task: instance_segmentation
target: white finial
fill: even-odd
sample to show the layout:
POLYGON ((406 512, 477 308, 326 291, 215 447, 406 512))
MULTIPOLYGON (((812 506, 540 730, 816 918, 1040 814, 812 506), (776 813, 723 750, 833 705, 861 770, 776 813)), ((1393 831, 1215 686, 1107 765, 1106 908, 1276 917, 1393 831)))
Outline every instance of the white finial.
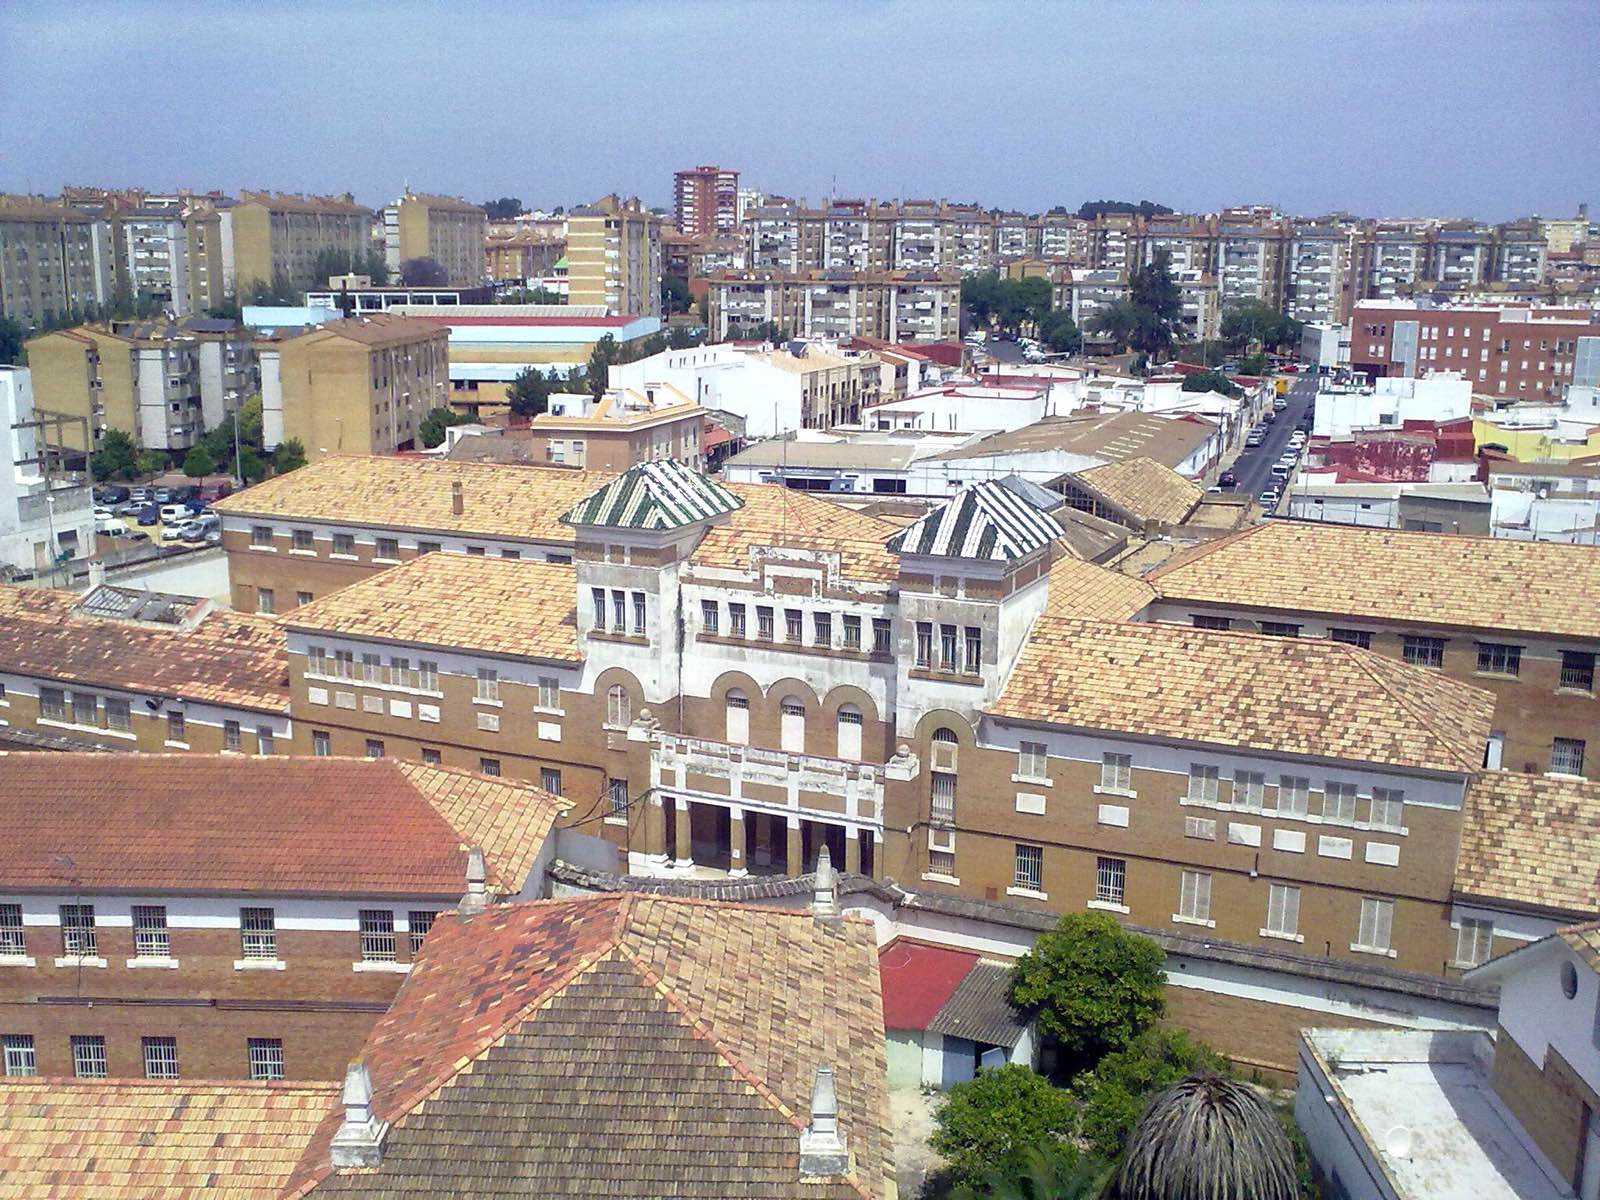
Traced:
POLYGON ((819 918, 833 917, 839 913, 835 888, 836 878, 831 861, 831 854, 825 841, 819 851, 814 875, 813 914, 819 918))
POLYGON ((849 1152, 838 1122, 838 1106, 833 1074, 830 1067, 818 1067, 815 1074, 811 1102, 811 1119, 800 1140, 800 1173, 807 1177, 841 1176, 849 1171, 849 1152))
POLYGON ((458 906, 458 913, 463 916, 468 916, 484 911, 487 905, 486 878, 486 862, 483 850, 477 846, 469 849, 466 870, 466 893, 458 906))
POLYGON ((378 1120, 372 1112, 373 1089, 370 1074, 364 1061, 356 1060, 348 1065, 342 1094, 344 1120, 331 1141, 330 1156, 333 1167, 375 1167, 381 1163, 383 1141, 389 1122, 378 1120))

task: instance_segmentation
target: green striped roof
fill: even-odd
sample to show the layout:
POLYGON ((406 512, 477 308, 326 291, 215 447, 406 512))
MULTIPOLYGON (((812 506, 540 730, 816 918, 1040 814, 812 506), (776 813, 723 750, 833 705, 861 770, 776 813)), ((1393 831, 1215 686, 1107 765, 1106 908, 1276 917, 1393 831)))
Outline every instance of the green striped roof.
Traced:
POLYGON ((673 530, 735 510, 744 504, 740 498, 708 476, 672 459, 635 466, 580 502, 562 518, 568 525, 658 530, 673 530))

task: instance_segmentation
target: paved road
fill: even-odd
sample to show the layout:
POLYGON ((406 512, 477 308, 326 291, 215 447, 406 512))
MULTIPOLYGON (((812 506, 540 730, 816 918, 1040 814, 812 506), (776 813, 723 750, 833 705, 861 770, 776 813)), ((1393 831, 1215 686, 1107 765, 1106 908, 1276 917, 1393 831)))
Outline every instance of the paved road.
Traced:
POLYGON ((1024 362, 1022 347, 1016 341, 1003 341, 991 335, 980 348, 1000 364, 1015 364, 1024 362))
POLYGON ((1295 377, 1289 394, 1285 398, 1288 403, 1287 409, 1277 415, 1276 421, 1265 426, 1268 435, 1262 445, 1253 449, 1245 448, 1231 466, 1238 480, 1235 491, 1257 497, 1271 482, 1270 469, 1287 448, 1288 438, 1308 409, 1314 404, 1317 382, 1316 374, 1303 373, 1295 377))

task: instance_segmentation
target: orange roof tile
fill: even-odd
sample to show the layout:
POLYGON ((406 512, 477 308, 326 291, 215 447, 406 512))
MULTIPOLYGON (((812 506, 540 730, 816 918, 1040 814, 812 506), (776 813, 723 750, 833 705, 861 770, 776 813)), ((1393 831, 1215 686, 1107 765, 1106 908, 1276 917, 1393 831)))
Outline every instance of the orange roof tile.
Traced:
POLYGON ((722 523, 711 528, 692 554, 691 565, 741 571, 751 570, 751 552, 755 547, 776 546, 838 553, 842 575, 849 579, 888 583, 898 576, 898 561, 884 543, 902 526, 775 484, 727 484, 745 503, 722 523))
POLYGON ((1155 589, 1143 581, 1065 554, 1053 564, 1049 573, 1049 593, 1045 610, 1046 615, 1119 621, 1132 619, 1155 599, 1155 589))
POLYGON ((1111 504, 1138 519, 1173 525, 1182 523, 1206 495, 1201 487, 1160 462, 1146 456, 1108 463, 1079 472, 1072 478, 1111 504))
POLYGON ((1465 895, 1572 914, 1600 914, 1600 782, 1498 771, 1477 775, 1467 791, 1455 880, 1456 891, 1465 895))

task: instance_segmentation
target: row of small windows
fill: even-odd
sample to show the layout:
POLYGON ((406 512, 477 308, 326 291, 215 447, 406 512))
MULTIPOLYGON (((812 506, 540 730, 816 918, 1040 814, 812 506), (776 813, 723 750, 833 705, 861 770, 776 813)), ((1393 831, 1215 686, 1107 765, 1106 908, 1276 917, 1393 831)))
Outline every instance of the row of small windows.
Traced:
MULTIPOLYGON (((787 753, 806 753, 807 708, 802 698, 784 697, 780 703, 780 749, 787 753)), ((835 720, 836 758, 858 762, 861 758, 863 717, 859 708, 846 703, 837 710, 835 720)), ((731 744, 749 745, 749 697, 741 689, 731 689, 725 696, 725 740, 731 744)))
MULTIPOLYGON (((131 732, 131 702, 125 699, 109 697, 102 698, 93 693, 45 687, 39 691, 39 713, 42 720, 71 724, 79 727, 117 732, 131 732)), ((188 729, 185 713, 169 709, 165 714, 167 726, 166 739, 169 743, 186 744, 188 729)), ((244 734, 240 721, 229 719, 222 723, 222 749, 229 752, 244 752, 244 734)), ((275 752, 275 734, 272 727, 263 725, 255 730, 257 752, 269 756, 275 752)))
MULTIPOLYGON (((810 634, 808 642, 805 610, 785 607, 782 611, 784 622, 784 643, 797 646, 810 645, 822 649, 841 648, 850 652, 860 652, 863 648, 864 621, 859 614, 836 614, 830 611, 811 611, 810 634), (835 641, 836 628, 840 639, 835 641)), ((747 604, 740 602, 728 602, 725 606, 719 601, 704 598, 701 602, 701 630, 708 636, 724 636, 741 640, 748 638, 747 604), (725 635, 722 617, 724 606, 727 614, 725 635)), ((777 610, 774 606, 756 605, 756 641, 777 642, 777 610)), ((892 650, 892 626, 889 618, 871 618, 871 654, 888 655, 892 650)))
MULTIPOLYGON (((399 561, 401 546, 399 538, 378 536, 373 539, 373 560, 378 561, 399 561)), ((316 554, 316 536, 312 529, 294 528, 289 531, 292 551, 306 554, 316 554)), ((358 555, 355 534, 333 533, 329 539, 331 555, 354 558, 358 555)), ((275 549, 275 527, 268 525, 251 525, 250 530, 250 545, 258 549, 275 549)), ((443 551, 443 545, 440 541, 418 540, 415 547, 417 556, 443 551)), ((467 544, 464 549, 469 556, 487 556, 487 546, 479 544, 467 544)), ((501 558, 514 560, 522 558, 521 549, 502 548, 497 552, 501 558)), ((571 555, 552 553, 544 557, 551 562, 571 562, 571 555)))
MULTIPOLYGON (((167 908, 163 905, 132 905, 132 926, 135 955, 140 958, 167 959, 174 957, 167 908)), ((73 903, 58 906, 61 951, 64 956, 92 958, 98 955, 98 931, 94 904, 73 903)), ((363 909, 358 912, 359 953, 363 962, 396 962, 398 944, 393 909, 363 909)), ((239 911, 241 959, 278 961, 275 912, 272 907, 242 907, 239 911)), ((26 957, 28 950, 20 903, 0 903, 0 959, 26 957)), ((437 913, 429 909, 408 911, 408 944, 411 956, 416 957, 437 913)))
MULTIPOLYGON (((348 650, 336 650, 330 655, 323 646, 307 646, 307 675, 326 679, 359 682, 381 687, 392 687, 441 695, 439 663, 434 660, 420 659, 414 666, 408 656, 390 656, 386 664, 381 655, 371 653, 357 654, 348 650)), ((475 700, 499 704, 501 680, 497 669, 479 667, 475 673, 475 700)), ((554 711, 560 710, 560 679, 555 676, 538 676, 536 682, 538 693, 537 708, 554 711)))
POLYGON ((978 627, 918 621, 916 625, 915 654, 915 665, 919 667, 957 673, 976 674, 981 670, 983 653, 982 629, 978 627))
MULTIPOLYGON (((284 1078, 284 1058, 282 1040, 277 1038, 247 1038, 245 1063, 251 1080, 280 1080, 284 1078)), ((170 1080, 179 1078, 177 1038, 168 1036, 141 1037, 141 1046, 145 1078, 170 1080)), ((108 1064, 105 1038, 100 1035, 71 1035, 69 1040, 75 1077, 84 1078, 107 1078, 108 1064)), ((34 1036, 30 1034, 3 1034, 0 1038, 3 1055, 4 1075, 11 1077, 31 1077, 37 1075, 37 1060, 34 1036)))

